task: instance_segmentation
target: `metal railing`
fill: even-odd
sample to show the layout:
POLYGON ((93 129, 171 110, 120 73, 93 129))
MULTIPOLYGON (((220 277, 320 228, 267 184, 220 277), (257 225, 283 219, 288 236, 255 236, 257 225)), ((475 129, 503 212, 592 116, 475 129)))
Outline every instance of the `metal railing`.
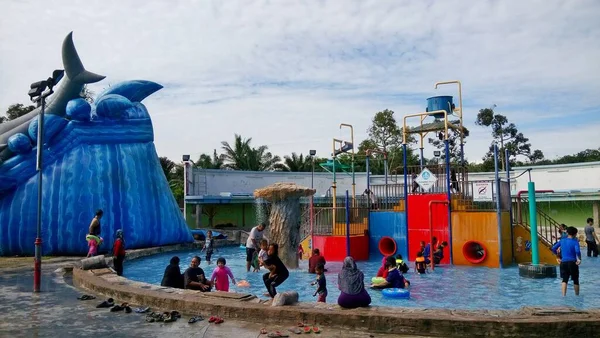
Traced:
MULTIPOLYGON (((327 235, 342 236, 346 235, 346 216, 347 212, 345 207, 336 207, 335 209, 331 207, 314 207, 314 222, 313 235, 327 235), (333 224, 333 214, 335 213, 336 224, 333 224)), ((351 207, 349 211, 350 218, 349 233, 351 235, 364 235, 368 227, 369 209, 364 207, 354 208, 351 207)))
MULTIPOLYGON (((452 197, 454 211, 497 211, 497 188, 494 180, 483 180, 481 181, 475 181, 467 182, 463 185, 465 188, 462 192, 453 194, 452 197)), ((501 202, 501 210, 508 210, 509 206, 508 204, 504 205, 501 202)))
POLYGON ((377 184, 370 186, 370 189, 373 193, 375 197, 372 202, 367 196, 360 196, 365 198, 368 206, 375 210, 393 210, 395 206, 399 206, 404 199, 404 185, 399 183, 395 183, 386 185, 384 184, 379 185, 377 184))
MULTIPOLYGON (((551 217, 536 207, 537 221, 537 227, 538 237, 546 246, 551 247, 554 243, 560 239, 560 224, 551 217)), ((530 222, 529 200, 526 198, 513 198, 513 221, 517 224, 519 224, 531 231, 530 222)))
MULTIPOLYGON (((405 168, 408 176, 407 182, 409 187, 408 192, 409 194, 430 193, 443 193, 448 191, 447 182, 446 165, 442 163, 443 164, 435 164, 420 166, 409 166, 405 168), (415 181, 418 175, 426 168, 434 175, 436 179, 432 187, 427 191, 420 187, 415 181)), ((466 166, 450 165, 450 172, 451 188, 453 193, 459 193, 467 189, 468 179, 468 171, 466 166)), ((405 170, 400 170, 399 174, 403 174, 405 170)))

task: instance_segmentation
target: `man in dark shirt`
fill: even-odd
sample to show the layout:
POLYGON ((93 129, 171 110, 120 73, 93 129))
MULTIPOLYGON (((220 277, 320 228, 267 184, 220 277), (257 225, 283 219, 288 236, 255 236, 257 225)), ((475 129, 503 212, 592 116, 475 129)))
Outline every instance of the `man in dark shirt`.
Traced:
POLYGON ((205 276, 203 269, 199 267, 201 261, 200 257, 196 256, 192 258, 190 266, 184 273, 184 285, 185 289, 198 290, 204 292, 211 291, 212 286, 205 276))
MULTIPOLYGON (((316 273, 315 269, 317 265, 322 264, 324 267, 326 263, 325 257, 321 256, 320 255, 320 251, 318 248, 314 248, 312 256, 309 259, 309 273, 316 273)), ((328 269, 324 269, 325 272, 328 269)))

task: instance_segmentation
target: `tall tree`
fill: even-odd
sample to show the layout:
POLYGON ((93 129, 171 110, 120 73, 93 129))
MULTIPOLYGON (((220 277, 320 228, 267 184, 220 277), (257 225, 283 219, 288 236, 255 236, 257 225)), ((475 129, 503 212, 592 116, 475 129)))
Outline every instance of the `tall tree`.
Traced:
POLYGON ((222 169, 224 165, 224 155, 217 153, 215 148, 212 156, 205 154, 201 154, 198 160, 195 164, 195 167, 205 169, 222 169))
POLYGON ((91 91, 87 85, 84 85, 80 94, 80 97, 86 100, 90 104, 94 102, 94 98, 93 97, 95 93, 92 90, 91 91))
POLYGON ((312 168, 312 158, 309 156, 304 157, 302 153, 298 155, 294 152, 289 156, 284 156, 284 160, 282 164, 278 166, 282 171, 297 172, 311 172, 312 168))
POLYGON ((174 169, 176 165, 175 163, 166 157, 159 157, 160 164, 167 181, 171 179, 174 169))
POLYGON ((32 105, 26 106, 22 104, 18 103, 19 104, 14 104, 9 106, 6 112, 6 117, 4 118, 0 118, 0 123, 11 120, 13 120, 30 112, 36 108, 36 107, 32 105))
MULTIPOLYGON (((449 129, 449 138, 448 136, 449 145, 450 161, 453 163, 459 163, 461 158, 460 151, 460 140, 461 132, 457 130, 453 129, 449 129)), ((441 159, 445 161, 445 142, 437 137, 433 138, 428 138, 428 143, 435 147, 437 149, 441 151, 441 159)), ((469 130, 465 127, 464 128, 463 143, 466 144, 466 141, 464 141, 470 134, 469 130)), ((454 121, 449 121, 454 125, 459 125, 460 121, 456 120, 454 121)), ((465 159, 465 165, 467 162, 465 159)))
POLYGON ((484 158, 484 161, 488 160, 493 157, 493 144, 496 143, 499 145, 499 158, 502 170, 505 170, 504 150, 508 150, 509 156, 509 161, 515 162, 518 156, 525 156, 530 162, 542 160, 543 156, 542 150, 532 152, 529 140, 519 131, 514 123, 510 123, 504 115, 496 114, 492 108, 480 109, 475 122, 478 126, 491 127, 492 131, 492 136, 494 140, 488 152, 484 158))
POLYGON ((372 120, 372 125, 367 130, 370 140, 375 147, 385 152, 392 146, 399 146, 402 142, 402 133, 394 117, 394 111, 386 109, 377 113, 376 113, 372 120))
POLYGON ((281 159, 279 156, 275 155, 268 151, 268 148, 265 144, 254 149, 251 145, 252 138, 243 139, 241 135, 235 134, 233 146, 224 140, 222 143, 222 148, 224 152, 223 157, 225 161, 225 167, 230 169, 237 170, 262 171, 269 171, 277 169, 277 165, 281 159))

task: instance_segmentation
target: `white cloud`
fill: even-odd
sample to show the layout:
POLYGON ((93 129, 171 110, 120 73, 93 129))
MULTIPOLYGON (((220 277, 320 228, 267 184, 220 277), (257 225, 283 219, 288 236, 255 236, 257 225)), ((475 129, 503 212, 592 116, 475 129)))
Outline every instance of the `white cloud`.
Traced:
POLYGON ((166 88, 149 98, 146 103, 154 120, 156 146, 160 154, 178 160, 183 153, 199 154, 219 147, 222 140, 232 141, 234 132, 253 139, 256 145, 267 144, 272 151, 281 155, 315 149, 321 154, 329 153, 331 138, 340 136, 339 122, 354 124, 357 141, 363 137, 373 114, 386 108, 393 109, 399 121, 403 115, 425 110, 427 96, 449 93, 456 96, 455 87, 432 88, 436 81, 454 79, 462 80, 466 124, 472 131, 466 149, 469 160, 480 160, 490 143, 489 133, 473 124, 477 109, 494 105, 522 129, 533 145, 552 157, 598 146, 593 131, 599 123, 600 106, 595 100, 599 91, 600 27, 597 23, 600 6, 596 1, 347 1, 343 0, 321 1, 76 1, 45 1, 43 8, 35 1, 1 1, 0 42, 0 111, 15 102, 26 102, 29 83, 47 76, 52 69, 61 67, 60 46, 65 34, 73 29, 75 44, 87 69, 107 76, 107 80, 93 87, 97 92, 108 83, 131 79, 148 79, 164 84, 166 88), (569 129, 569 137, 551 137, 565 134, 554 134, 558 126, 569 129), (570 115, 590 115, 585 127, 570 115))

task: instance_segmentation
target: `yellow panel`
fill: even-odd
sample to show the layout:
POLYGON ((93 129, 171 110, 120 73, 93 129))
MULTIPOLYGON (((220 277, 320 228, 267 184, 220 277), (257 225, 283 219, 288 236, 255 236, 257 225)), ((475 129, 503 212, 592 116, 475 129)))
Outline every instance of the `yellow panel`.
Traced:
POLYGON ((312 243, 311 236, 309 235, 304 239, 302 240, 300 244, 303 248, 304 252, 303 255, 303 259, 307 259, 310 258, 312 250, 312 243))
POLYGON ((499 267, 499 252, 498 237, 497 216, 496 212, 480 212, 452 211, 452 235, 453 261, 454 265, 481 266, 492 267, 496 268, 499 267), (482 263, 478 264, 469 263, 463 254, 463 245, 469 241, 477 241, 483 244, 487 252, 487 257, 482 263))
MULTIPOLYGON (((531 250, 527 250, 526 243, 531 240, 531 236, 529 230, 522 226, 518 225, 514 227, 514 232, 515 242, 514 246, 515 250, 515 256, 517 263, 524 263, 531 262, 531 250)), ((538 240, 539 256, 540 263, 556 265, 557 264, 555 255, 551 251, 544 243, 538 240)))

